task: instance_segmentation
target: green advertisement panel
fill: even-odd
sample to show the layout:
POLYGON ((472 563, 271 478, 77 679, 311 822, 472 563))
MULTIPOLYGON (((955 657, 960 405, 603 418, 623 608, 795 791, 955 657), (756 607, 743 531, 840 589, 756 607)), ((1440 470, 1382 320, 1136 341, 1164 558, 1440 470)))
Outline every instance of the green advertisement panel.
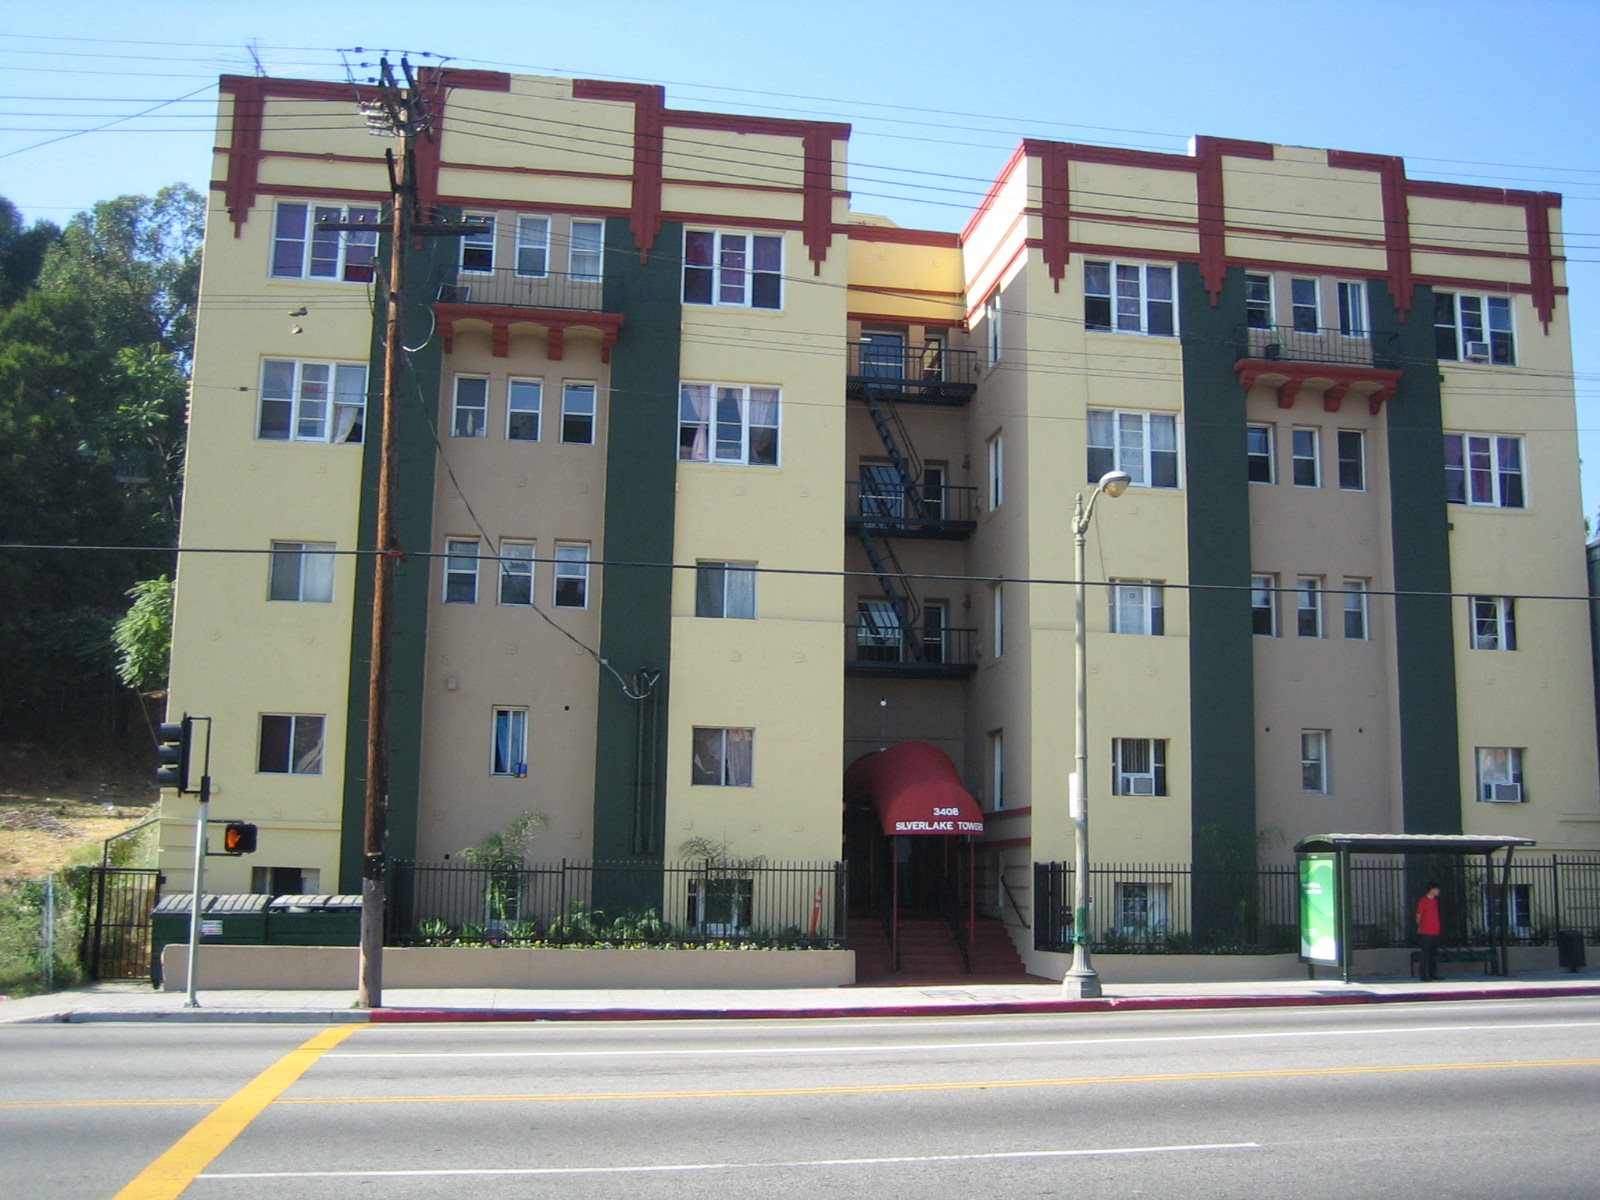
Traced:
POLYGON ((1301 936, 1300 961, 1338 966, 1340 960, 1338 921, 1339 906, 1337 858, 1335 854, 1309 853, 1299 855, 1301 898, 1301 936))

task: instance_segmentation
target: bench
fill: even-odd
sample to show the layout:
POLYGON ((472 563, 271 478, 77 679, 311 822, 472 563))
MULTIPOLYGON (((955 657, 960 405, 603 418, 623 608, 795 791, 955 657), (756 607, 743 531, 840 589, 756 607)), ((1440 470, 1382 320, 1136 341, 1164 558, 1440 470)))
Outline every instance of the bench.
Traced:
MULTIPOLYGON (((1492 946, 1442 947, 1437 949, 1436 960, 1438 964, 1457 962, 1478 962, 1483 965, 1484 975, 1493 974, 1498 961, 1497 951, 1492 946)), ((1409 971, 1412 976, 1417 974, 1421 956, 1420 950, 1413 950, 1409 957, 1409 971)))

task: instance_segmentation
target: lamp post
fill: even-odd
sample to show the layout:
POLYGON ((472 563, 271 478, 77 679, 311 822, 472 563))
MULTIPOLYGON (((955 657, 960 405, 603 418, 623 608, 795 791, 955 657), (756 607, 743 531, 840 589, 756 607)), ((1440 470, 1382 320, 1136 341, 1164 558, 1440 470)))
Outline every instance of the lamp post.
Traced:
POLYGON ((1075 598, 1075 770, 1069 782, 1069 811, 1075 830, 1073 960, 1063 980, 1063 994, 1070 998, 1095 998, 1101 995, 1100 979, 1092 964, 1089 940, 1089 914, 1090 896, 1088 872, 1087 752, 1086 585, 1086 534, 1098 499, 1102 492, 1116 499, 1132 482, 1128 473, 1113 469, 1102 476, 1086 505, 1082 493, 1077 494, 1073 518, 1075 598))

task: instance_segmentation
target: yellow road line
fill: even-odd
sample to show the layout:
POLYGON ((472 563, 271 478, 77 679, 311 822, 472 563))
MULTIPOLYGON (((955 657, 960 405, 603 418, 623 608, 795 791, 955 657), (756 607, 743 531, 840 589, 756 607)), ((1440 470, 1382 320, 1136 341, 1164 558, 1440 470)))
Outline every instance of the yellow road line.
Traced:
POLYGON ((311 1068, 321 1056, 364 1026, 351 1024, 333 1027, 318 1034, 268 1067, 201 1121, 120 1191, 114 1200, 174 1200, 269 1105, 311 1068))

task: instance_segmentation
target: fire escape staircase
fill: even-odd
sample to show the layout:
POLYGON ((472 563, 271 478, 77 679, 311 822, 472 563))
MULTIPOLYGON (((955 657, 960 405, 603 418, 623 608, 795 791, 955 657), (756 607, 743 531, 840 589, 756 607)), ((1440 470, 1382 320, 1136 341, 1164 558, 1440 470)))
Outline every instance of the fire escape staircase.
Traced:
POLYGON ((863 472, 858 499, 862 516, 857 535, 899 624, 899 640, 905 654, 920 662, 925 654, 920 628, 922 607, 889 539, 900 523, 923 516, 924 504, 921 483, 923 467, 895 404, 867 389, 863 398, 868 412, 893 467, 898 486, 891 488, 868 482, 869 476, 863 472))

